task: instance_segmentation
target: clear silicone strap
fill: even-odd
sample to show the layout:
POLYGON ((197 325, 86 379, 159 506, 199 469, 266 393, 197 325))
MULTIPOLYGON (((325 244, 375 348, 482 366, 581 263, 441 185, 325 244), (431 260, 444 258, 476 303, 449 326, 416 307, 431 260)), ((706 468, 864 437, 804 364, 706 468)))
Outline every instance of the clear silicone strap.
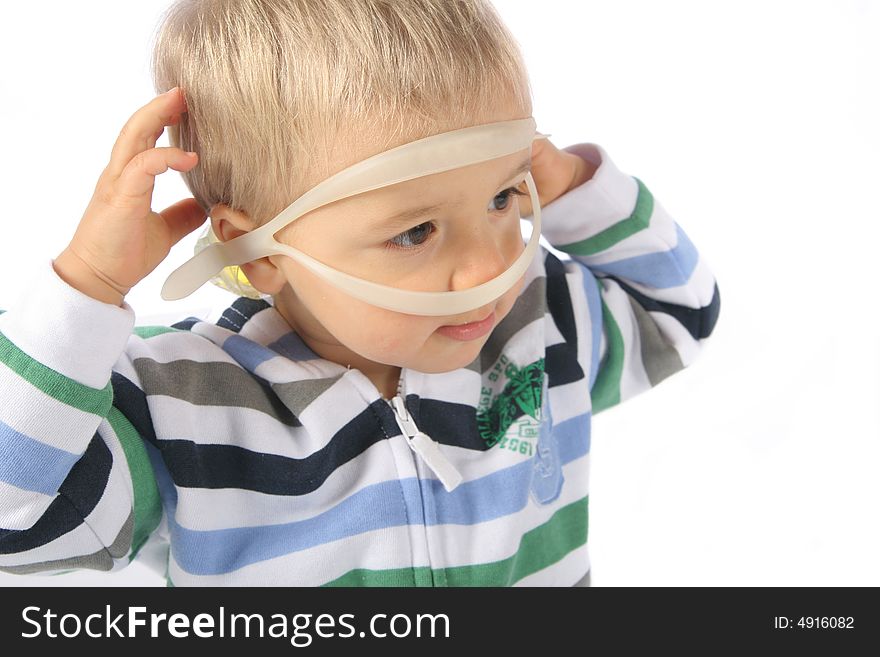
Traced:
MULTIPOLYGON (((274 238, 275 233, 294 220, 316 208, 336 200, 407 180, 501 157, 527 148, 533 140, 550 137, 535 131, 535 120, 529 118, 470 127, 432 136, 396 147, 348 167, 309 190, 265 225, 229 241, 212 244, 172 273, 163 286, 162 297, 167 300, 179 299, 189 295, 227 266, 243 264, 274 253, 287 253, 274 238)), ((336 271, 309 258, 321 276, 328 271, 336 273, 335 281, 345 287, 352 279, 367 284, 362 290, 368 290, 373 284, 336 271)), ((533 193, 533 208, 538 216, 537 204, 533 193)), ((460 294, 444 292, 410 294, 460 294)))
POLYGON ((462 314, 486 305, 500 297, 518 281, 532 261, 539 244, 541 225, 541 215, 537 191, 529 172, 525 179, 530 192, 533 211, 531 236, 524 250, 510 267, 495 278, 474 287, 463 290, 440 292, 411 291, 367 281, 336 270, 287 245, 276 242, 276 252, 291 257, 331 284, 352 296, 376 306, 399 312, 430 316, 462 314))

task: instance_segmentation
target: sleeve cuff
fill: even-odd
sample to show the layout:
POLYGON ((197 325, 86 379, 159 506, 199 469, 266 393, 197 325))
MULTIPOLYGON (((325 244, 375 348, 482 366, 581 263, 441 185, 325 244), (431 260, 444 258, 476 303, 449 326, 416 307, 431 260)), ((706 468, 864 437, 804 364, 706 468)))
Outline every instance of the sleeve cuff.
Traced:
POLYGON ((634 178, 621 172, 607 154, 600 146, 590 143, 581 143, 565 147, 564 151, 578 155, 598 167, 592 178, 541 208, 542 234, 552 246, 557 247, 582 241, 629 217, 635 206, 638 195, 638 184, 634 178))
POLYGON ((121 307, 105 303, 89 297, 71 286, 57 275, 50 259, 12 310, 0 315, 0 332, 30 357, 57 372, 84 385, 97 389, 105 387, 111 375, 112 367, 123 351, 132 332, 135 321, 135 312, 125 301, 121 307))

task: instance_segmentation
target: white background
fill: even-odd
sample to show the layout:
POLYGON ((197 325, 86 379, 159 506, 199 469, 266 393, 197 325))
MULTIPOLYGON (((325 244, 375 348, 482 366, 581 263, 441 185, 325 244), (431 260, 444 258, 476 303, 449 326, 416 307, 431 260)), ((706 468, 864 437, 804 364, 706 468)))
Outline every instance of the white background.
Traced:
MULTIPOLYGON (((880 145, 878 83, 880 3, 867 0, 702 2, 629 0, 579 2, 496 0, 495 4, 524 48, 534 88, 536 121, 558 147, 586 141, 601 144, 621 169, 642 179, 687 232, 716 272, 722 296, 721 320, 700 361, 649 392, 597 417, 593 427, 589 538, 594 586, 880 585, 880 475, 880 337, 873 261, 879 235, 878 186, 880 145)), ((72 235, 123 123, 154 95, 148 71, 150 39, 166 0, 17 3, 3 9, 0 24, 0 117, 3 127, 0 307, 9 308, 28 285, 29 273, 59 253, 72 235)), ((186 300, 169 304, 158 297, 163 278, 191 253, 194 235, 173 250, 168 260, 128 296, 142 323, 209 314, 232 298, 210 286, 186 300)), ((50 577, 0 575, 2 585, 164 585, 164 581, 137 564, 111 576, 86 572, 50 577)), ((157 181, 154 209, 161 210, 188 194, 178 174, 171 170, 157 181)))

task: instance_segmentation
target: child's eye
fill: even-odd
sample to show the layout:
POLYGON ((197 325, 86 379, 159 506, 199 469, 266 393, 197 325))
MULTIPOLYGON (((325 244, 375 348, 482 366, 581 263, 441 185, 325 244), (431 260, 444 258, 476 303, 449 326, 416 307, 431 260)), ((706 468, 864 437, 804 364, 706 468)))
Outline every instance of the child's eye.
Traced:
POLYGON ((431 222, 426 222, 404 232, 394 237, 386 243, 387 248, 403 250, 415 249, 423 245, 432 232, 430 229, 435 225, 431 222))
MULTIPOLYGON (((499 193, 493 200, 494 201, 500 198, 504 198, 506 204, 511 202, 511 197, 515 195, 520 196, 526 196, 527 194, 516 187, 511 187, 499 193)), ((498 211, 503 212, 510 208, 507 204, 505 207, 498 209, 498 211)))
MULTIPOLYGON (((433 222, 428 222, 420 224, 398 235, 386 242, 386 248, 394 250, 414 250, 424 245, 429 240, 435 229, 433 222)), ((501 199, 501 203, 503 207, 497 208, 493 211, 503 213, 510 209, 511 205, 510 200, 513 195, 525 196, 527 194, 521 191, 516 187, 511 187, 501 192, 493 198, 493 203, 501 199)))

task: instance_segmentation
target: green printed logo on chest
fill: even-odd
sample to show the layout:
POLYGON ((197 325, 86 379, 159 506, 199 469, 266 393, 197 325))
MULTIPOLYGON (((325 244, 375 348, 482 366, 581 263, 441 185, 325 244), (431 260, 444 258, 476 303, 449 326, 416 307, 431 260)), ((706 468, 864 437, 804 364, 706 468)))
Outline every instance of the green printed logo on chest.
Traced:
POLYGON ((544 358, 520 368, 503 353, 487 378, 495 385, 482 387, 477 416, 478 429, 487 446, 515 451, 527 456, 534 454, 535 445, 540 433, 543 383, 544 379, 544 358), (492 395, 501 383, 507 381, 499 394, 492 395))

